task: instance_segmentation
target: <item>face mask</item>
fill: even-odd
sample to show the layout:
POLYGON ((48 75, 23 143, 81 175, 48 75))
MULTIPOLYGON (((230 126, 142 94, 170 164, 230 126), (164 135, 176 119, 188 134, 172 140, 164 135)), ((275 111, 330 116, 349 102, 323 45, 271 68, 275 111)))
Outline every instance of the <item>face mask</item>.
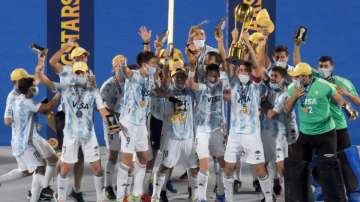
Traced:
POLYGON ((271 89, 276 90, 280 90, 281 88, 279 84, 278 83, 274 83, 270 82, 269 85, 271 89))
POLYGON ((300 80, 298 79, 294 80, 293 79, 294 86, 297 87, 301 87, 302 85, 300 80))
POLYGON ((321 77, 325 79, 331 76, 332 72, 332 70, 328 68, 318 68, 319 73, 321 77))
POLYGON ((275 66, 280 66, 278 67, 286 68, 287 66, 287 62, 285 61, 276 61, 275 64, 275 66))
POLYGON ((37 94, 38 96, 39 90, 38 86, 35 86, 31 88, 32 93, 35 97, 37 94))
POLYGON ((250 78, 250 76, 248 75, 244 75, 240 74, 239 76, 238 74, 238 78, 242 84, 247 84, 249 82, 250 78))
POLYGON ((154 67, 149 66, 147 70, 148 71, 148 75, 154 75, 156 71, 156 69, 158 68, 154 67))
POLYGON ((212 88, 219 84, 219 81, 218 81, 214 83, 210 82, 208 82, 208 86, 211 88, 212 88))
POLYGON ((75 85, 79 85, 84 86, 87 84, 87 77, 85 76, 76 76, 75 79, 75 85))
POLYGON ((204 47, 205 43, 205 40, 195 40, 193 41, 196 48, 196 49, 200 49, 204 47))

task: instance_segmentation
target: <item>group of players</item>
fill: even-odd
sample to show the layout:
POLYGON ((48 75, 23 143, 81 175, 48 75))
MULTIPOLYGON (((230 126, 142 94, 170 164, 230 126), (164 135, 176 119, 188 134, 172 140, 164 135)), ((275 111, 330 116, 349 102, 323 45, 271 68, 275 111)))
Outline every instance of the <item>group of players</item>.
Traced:
POLYGON ((254 175, 266 202, 276 201, 277 197, 286 195, 286 201, 310 201, 307 191, 310 187, 307 180, 309 164, 312 159, 312 151, 316 151, 319 156, 316 179, 323 188, 315 190, 328 201, 344 201, 348 198, 340 196, 360 191, 359 185, 348 183, 346 173, 354 174, 353 168, 360 162, 348 160, 352 150, 345 152, 344 158, 337 157, 337 153, 352 147, 347 130, 347 123, 341 106, 355 119, 356 113, 342 98, 347 98, 356 105, 360 105, 360 100, 351 81, 333 74, 334 65, 331 57, 322 56, 319 61, 319 67, 314 69, 300 59, 301 40, 295 39, 294 60, 296 67, 288 65, 289 53, 286 46, 276 47, 271 61, 267 52, 268 36, 272 31, 258 23, 259 31, 252 34, 243 31, 240 36, 235 28, 232 33, 233 44, 240 39, 246 45, 244 58, 228 57, 221 29, 217 28, 215 34, 218 48, 207 46, 205 32, 201 26, 191 26, 185 50, 187 65, 178 49, 163 49, 163 42, 157 38, 154 43, 155 51, 151 52, 151 32, 144 27, 140 28, 139 34, 143 41, 144 49, 136 57, 136 65, 127 65, 127 58, 123 55, 116 55, 112 61, 112 76, 97 88, 94 76, 87 64, 89 53, 73 39, 68 40, 50 59, 50 65, 60 78, 59 82, 51 81, 44 73, 46 55, 39 55, 34 77, 22 69, 15 69, 10 76, 15 88, 8 95, 4 119, 6 124, 12 127, 12 150, 19 167, 0 177, 0 184, 34 174, 29 198, 31 202, 37 202, 40 197, 53 195, 48 185, 57 172, 57 190, 54 195, 57 201, 64 202, 69 195, 78 201, 84 201, 80 191, 83 162, 88 162, 93 172, 97 201, 107 200, 126 201, 167 201, 166 189, 172 169, 179 163, 187 169, 187 175, 192 201, 207 201, 208 193, 209 163, 212 159, 216 169, 216 201, 234 201, 234 174, 236 169, 240 169, 239 162, 245 162, 252 165, 254 175), (39 134, 36 125, 38 114, 49 112, 59 104, 60 109, 56 116, 61 149, 61 156, 59 162, 54 150, 39 134), (104 172, 100 160, 100 150, 95 132, 93 119, 94 109, 100 112, 103 119, 104 133, 108 154, 104 172), (48 103, 36 103, 32 98, 37 95, 39 82, 44 84, 56 94, 48 103), (60 64, 60 59, 67 55, 67 50, 72 50, 68 56, 73 62, 69 65, 60 64), (74 187, 70 191, 69 178, 72 168, 74 172, 74 187), (299 130, 294 109, 296 102, 299 108, 299 130), (116 117, 116 127, 109 122, 109 117, 116 117), (117 167, 116 190, 112 180, 115 173, 117 167), (339 169, 338 159, 342 160, 343 169, 339 169), (337 131, 328 135, 320 135, 330 131, 337 131), (328 149, 328 145, 333 145, 335 150, 328 149))

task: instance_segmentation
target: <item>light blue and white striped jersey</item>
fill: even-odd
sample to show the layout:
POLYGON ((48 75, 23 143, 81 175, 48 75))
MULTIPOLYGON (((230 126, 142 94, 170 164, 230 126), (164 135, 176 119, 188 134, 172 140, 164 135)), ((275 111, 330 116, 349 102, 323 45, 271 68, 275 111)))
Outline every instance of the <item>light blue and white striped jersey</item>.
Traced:
POLYGON ((230 134, 251 135, 260 135, 261 126, 260 123, 260 110, 261 96, 262 82, 260 83, 251 82, 250 84, 246 85, 242 85, 236 77, 231 80, 231 88, 232 92, 231 99, 231 107, 230 130, 230 134))
POLYGON ((42 103, 36 103, 30 98, 26 98, 24 94, 17 96, 12 106, 12 113, 13 118, 12 127, 12 136, 11 143, 13 155, 18 156, 22 155, 27 147, 32 144, 32 137, 37 136, 36 119, 36 113, 39 109, 42 103))
POLYGON ((163 121, 163 127, 162 129, 163 133, 174 139, 181 140, 190 139, 194 137, 194 130, 193 107, 194 93, 188 88, 181 90, 176 89, 174 86, 170 86, 168 91, 169 95, 176 98, 181 101, 179 103, 175 103, 167 99, 163 99, 164 110, 161 117, 163 121))
POLYGON ((225 81, 220 81, 218 84, 212 87, 206 84, 199 83, 199 88, 196 94, 199 94, 195 97, 197 98, 196 117, 196 126, 200 129, 209 132, 221 128, 225 126, 224 97, 224 91, 230 88, 230 84, 225 81))
POLYGON ((120 121, 125 121, 137 125, 146 125, 146 119, 147 115, 150 111, 151 97, 152 92, 155 87, 154 77, 154 73, 150 74, 145 77, 141 74, 139 70, 133 70, 133 75, 126 79, 124 87, 123 106, 122 111, 120 117, 120 121))
POLYGON ((124 85, 126 83, 117 81, 115 77, 113 76, 112 76, 103 83, 100 89, 100 93, 105 105, 111 110, 120 114, 123 105, 124 85))
POLYGON ((11 90, 7 97, 6 101, 6 105, 5 109, 4 118, 13 118, 12 113, 13 115, 12 110, 12 106, 16 98, 20 95, 16 90, 15 88, 11 90))
POLYGON ((68 140, 81 139, 86 140, 95 137, 95 133, 93 121, 93 114, 95 107, 99 110, 105 108, 105 106, 103 102, 98 89, 94 88, 87 88, 77 87, 72 85, 68 85, 56 84, 56 88, 61 92, 61 100, 63 104, 65 111, 65 126, 63 131, 64 133, 64 138, 68 140))

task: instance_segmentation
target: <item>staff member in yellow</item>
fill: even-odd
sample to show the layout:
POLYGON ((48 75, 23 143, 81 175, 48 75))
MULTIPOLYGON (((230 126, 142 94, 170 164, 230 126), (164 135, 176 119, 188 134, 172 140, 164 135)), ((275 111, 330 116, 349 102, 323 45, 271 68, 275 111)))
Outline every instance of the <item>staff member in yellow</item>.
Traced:
POLYGON ((297 142, 292 145, 289 153, 289 157, 285 160, 285 201, 313 201, 310 188, 309 171, 309 163, 312 159, 314 151, 319 155, 318 167, 319 181, 324 193, 324 200, 340 202, 348 200, 346 198, 343 180, 341 176, 340 167, 336 154, 337 140, 335 129, 335 123, 331 116, 330 105, 331 100, 335 101, 339 106, 344 106, 345 102, 341 95, 337 93, 335 88, 332 87, 330 83, 322 79, 313 77, 311 67, 306 63, 298 63, 294 70, 288 73, 294 78, 294 82, 289 86, 288 93, 288 97, 284 107, 285 111, 290 112, 296 103, 299 117, 300 134, 297 142))

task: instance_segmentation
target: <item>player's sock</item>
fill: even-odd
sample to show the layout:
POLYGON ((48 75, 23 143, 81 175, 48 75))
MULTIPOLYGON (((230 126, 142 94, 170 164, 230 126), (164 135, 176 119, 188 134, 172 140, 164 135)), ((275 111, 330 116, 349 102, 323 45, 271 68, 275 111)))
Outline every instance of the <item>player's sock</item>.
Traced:
POLYGON ((197 181, 197 177, 192 176, 190 171, 188 169, 187 173, 188 171, 188 177, 190 188, 191 188, 192 196, 193 201, 198 199, 198 192, 197 181))
POLYGON ((146 164, 144 165, 136 161, 135 160, 134 177, 134 185, 133 192, 132 192, 134 196, 141 196, 143 193, 143 185, 146 169, 146 164))
POLYGON ((166 190, 166 185, 169 179, 170 175, 171 172, 166 172, 165 176, 165 180, 161 189, 162 191, 166 191, 167 189, 166 190))
POLYGON ((153 183, 153 189, 152 198, 155 199, 160 199, 160 195, 162 188, 165 183, 166 174, 164 173, 159 173, 155 175, 153 183))
POLYGON ((236 173, 235 179, 239 181, 241 181, 240 177, 241 179, 241 160, 238 158, 237 157, 236 168, 235 174, 236 173))
MULTIPOLYGON (((148 193, 149 189, 150 179, 152 174, 151 170, 146 170, 146 171, 143 184, 143 189, 144 193, 148 193)), ((151 194, 150 192, 149 194, 151 194)))
POLYGON ((114 162, 108 160, 106 163, 105 168, 105 187, 107 187, 112 186, 112 182, 114 170, 115 170, 115 166, 114 162))
POLYGON ((128 166, 120 162, 117 175, 117 200, 121 200, 124 199, 126 192, 126 190, 128 186, 129 168, 128 166))
POLYGON ((263 193, 265 198, 265 201, 268 202, 272 202, 273 200, 273 193, 272 180, 270 176, 268 175, 264 176, 266 177, 258 177, 259 182, 263 193))
POLYGON ((224 194, 224 190, 223 175, 223 170, 224 169, 220 168, 217 176, 216 177, 217 193, 218 195, 222 195, 224 194))
POLYGON ((202 200, 206 200, 206 195, 208 180, 208 175, 207 173, 199 172, 198 171, 197 180, 198 194, 200 202, 202 200))
POLYGON ((5 174, 0 176, 0 184, 1 184, 12 181, 20 179, 24 177, 24 176, 23 172, 19 169, 14 169, 5 174))
POLYGON ((65 201, 67 197, 67 188, 68 182, 66 181, 68 181, 66 177, 64 178, 59 174, 57 177, 57 185, 58 199, 61 201, 65 201))
POLYGON ((55 174, 56 170, 56 165, 50 165, 50 164, 46 166, 46 170, 44 179, 44 183, 43 187, 45 188, 49 186, 50 182, 53 178, 55 174))
POLYGON ((97 200, 97 201, 101 201, 102 199, 102 192, 104 184, 104 177, 102 176, 94 176, 94 183, 96 192, 97 200))
POLYGON ((233 189, 234 177, 232 176, 228 176, 224 175, 223 179, 225 195, 226 201, 233 201, 233 189))
POLYGON ((125 194, 128 195, 131 193, 133 186, 134 182, 133 184, 134 180, 134 172, 132 172, 128 174, 128 185, 127 183, 128 187, 127 185, 125 194))
POLYGON ((34 174, 33 177, 32 181, 31 194, 30 202, 38 202, 40 195, 41 191, 43 187, 42 187, 44 179, 44 176, 40 174, 34 174))

